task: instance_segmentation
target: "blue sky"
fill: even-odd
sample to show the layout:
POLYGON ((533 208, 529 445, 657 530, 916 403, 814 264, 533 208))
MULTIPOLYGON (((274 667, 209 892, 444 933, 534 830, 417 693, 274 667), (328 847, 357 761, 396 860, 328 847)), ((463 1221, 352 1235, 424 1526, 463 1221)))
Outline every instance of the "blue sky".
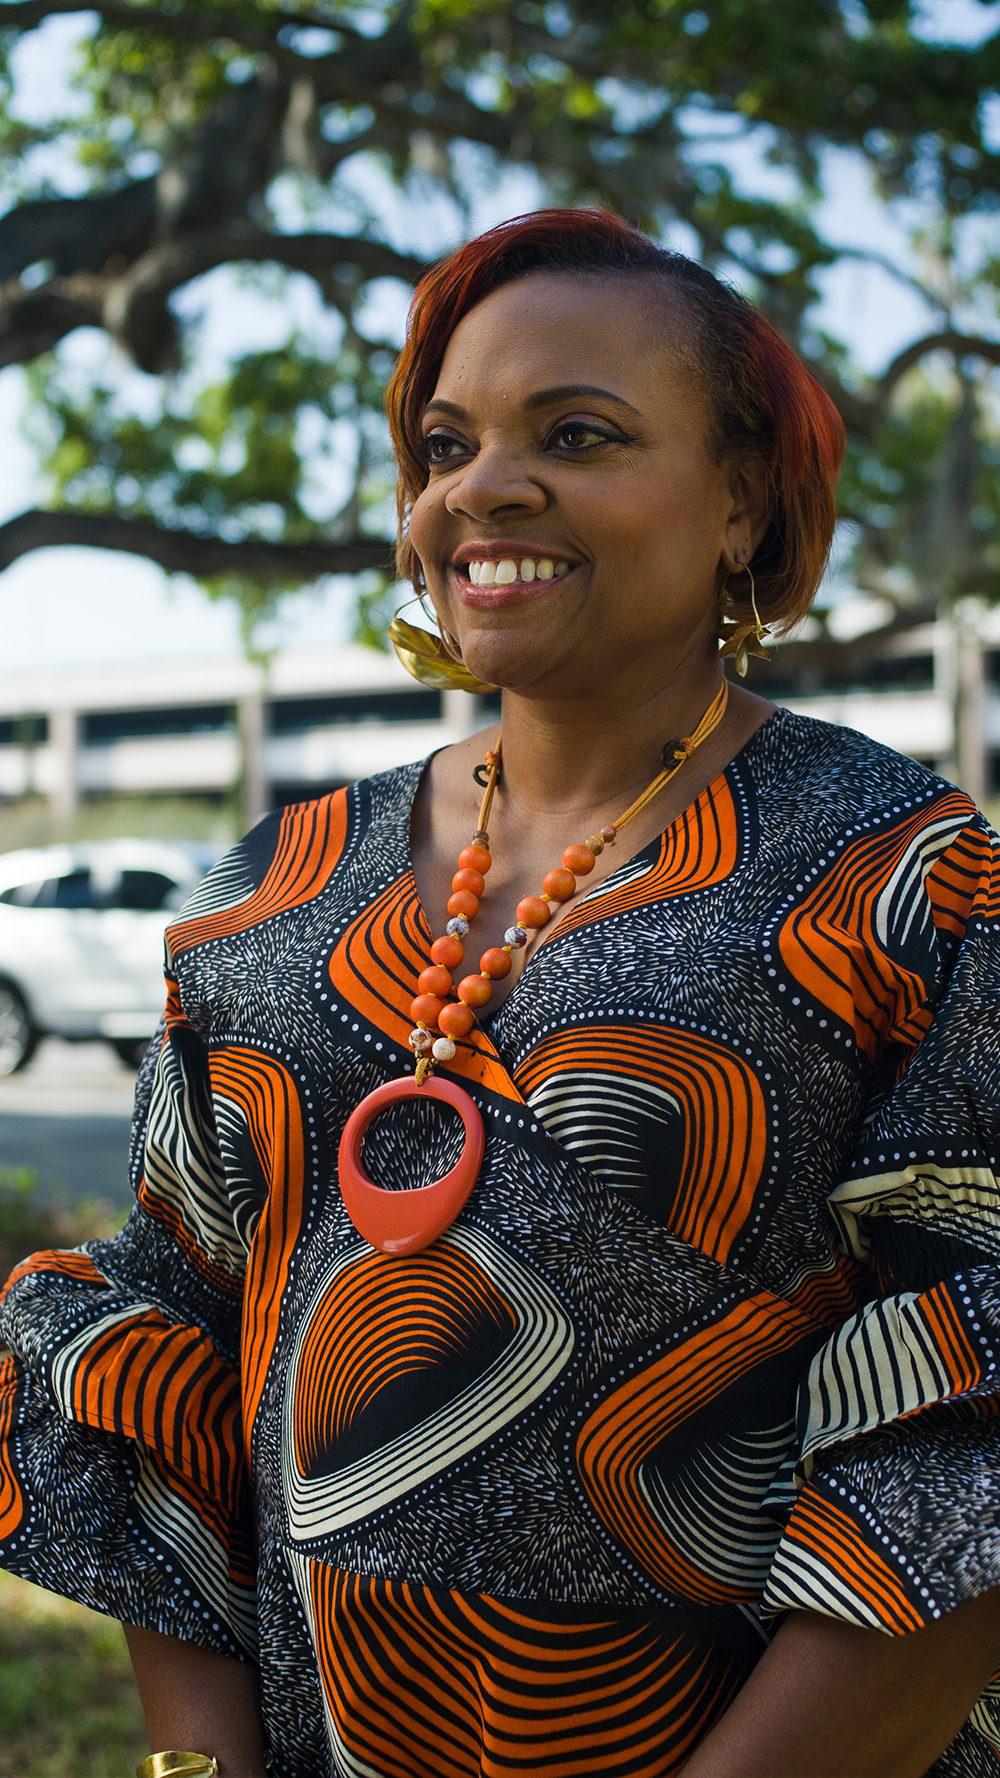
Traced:
MULTIPOLYGON (((35 552, 0 575, 0 631, 5 641, 0 673, 82 665, 111 665, 160 659, 229 656, 240 648, 235 615, 226 605, 211 605, 200 590, 182 577, 168 578, 152 565, 126 555, 73 549, 35 552)), ((187 287, 178 304, 186 315, 199 318, 199 361, 208 371, 232 352, 281 343, 293 317, 309 337, 321 338, 330 325, 311 280, 290 278, 284 303, 266 303, 225 267, 187 287)), ((875 371, 927 326, 927 310, 888 272, 849 260, 827 274, 817 323, 848 342, 864 369, 875 371)), ((828 158, 821 228, 837 243, 876 250, 889 260, 906 265, 909 251, 906 223, 874 198, 861 164, 850 154, 835 154, 828 158)), ((56 17, 25 38, 17 53, 17 108, 21 116, 40 120, 65 107, 65 75, 75 41, 89 22, 87 14, 56 17)), ((350 586, 333 580, 286 601, 268 640, 281 646, 327 647, 347 634, 350 586)), ((42 500, 31 451, 20 435, 24 378, 17 366, 0 371, 0 429, 5 442, 0 521, 42 500)), ((1000 23, 1000 0, 985 7, 976 0, 927 0, 923 28, 929 39, 977 41, 1000 23)), ((441 205, 429 202, 422 213, 400 203, 385 216, 388 233, 411 251, 439 252, 453 234, 454 220, 441 205)), ((514 175, 494 186, 484 187, 476 219, 479 227, 531 207, 535 192, 530 178, 514 175)), ((63 348, 82 371, 106 365, 114 350, 97 332, 81 329, 63 348)), ((782 178, 757 155, 743 153, 735 170, 755 190, 782 178)), ((375 291, 373 300, 394 332, 401 328, 406 296, 386 284, 375 291)), ((63 190, 71 190, 75 169, 53 149, 51 172, 63 190)))

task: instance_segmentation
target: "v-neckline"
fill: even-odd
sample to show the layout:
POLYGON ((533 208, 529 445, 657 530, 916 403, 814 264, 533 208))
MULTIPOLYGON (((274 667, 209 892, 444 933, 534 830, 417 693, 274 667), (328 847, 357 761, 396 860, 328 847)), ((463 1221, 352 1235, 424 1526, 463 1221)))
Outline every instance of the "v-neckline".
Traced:
MULTIPOLYGON (((607 876, 573 901, 574 910, 599 900, 622 874, 653 853, 658 854, 668 836, 704 802, 709 801, 761 736, 785 711, 778 706, 752 733, 733 757, 716 775, 675 817, 658 835, 620 864, 607 876)), ((413 883, 414 917, 427 936, 429 944, 434 942, 434 933, 417 886, 413 857, 413 809, 427 771, 439 748, 424 760, 415 781, 407 816, 405 843, 405 871, 413 883)), ((494 1022, 516 996, 542 950, 556 944, 564 933, 580 931, 580 923, 561 921, 547 938, 543 938, 531 953, 504 999, 492 1012, 485 1009, 486 1026, 482 1014, 477 1015, 477 1028, 495 1049, 490 1032, 486 1027, 494 1022)))

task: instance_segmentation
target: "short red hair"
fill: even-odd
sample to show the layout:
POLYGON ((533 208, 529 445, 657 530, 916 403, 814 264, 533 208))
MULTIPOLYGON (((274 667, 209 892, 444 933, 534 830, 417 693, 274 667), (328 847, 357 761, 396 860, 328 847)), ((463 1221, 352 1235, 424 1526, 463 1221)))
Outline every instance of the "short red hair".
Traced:
MULTIPOLYGON (((513 219, 483 233, 440 263, 418 284, 411 307, 406 342, 387 392, 388 417, 399 470, 400 571, 413 574, 415 566, 407 532, 413 502, 426 485, 429 470, 420 449, 422 414, 435 388, 449 339, 462 318, 494 289, 538 270, 662 278, 689 325, 691 355, 712 409, 713 447, 718 455, 750 456, 765 468, 769 528, 752 561, 758 610, 771 624, 787 630, 807 612, 827 562, 836 517, 835 486, 844 447, 843 426, 830 399, 777 330, 742 296, 695 261, 665 249, 606 209, 556 207, 513 219)), ((738 609, 749 603, 741 584, 729 602, 738 609)))

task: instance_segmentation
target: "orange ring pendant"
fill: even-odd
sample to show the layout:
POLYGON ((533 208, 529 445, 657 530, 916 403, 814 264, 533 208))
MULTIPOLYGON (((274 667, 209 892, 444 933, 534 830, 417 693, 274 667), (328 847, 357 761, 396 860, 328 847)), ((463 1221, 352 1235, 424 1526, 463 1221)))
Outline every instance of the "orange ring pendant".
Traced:
POLYGON ((338 1157, 339 1182, 347 1214, 360 1234, 376 1251, 397 1256, 415 1255, 431 1245, 456 1219, 472 1192, 483 1158, 485 1138, 482 1116, 470 1095, 450 1080, 429 1076, 419 1086, 412 1077, 394 1079, 375 1089, 363 1099, 348 1119, 340 1143, 338 1157), (362 1140, 375 1117, 392 1104, 422 1096, 436 1099, 458 1111, 465 1129, 465 1145, 457 1163, 448 1173, 425 1187, 396 1191, 379 1188, 366 1172, 361 1159, 362 1140))

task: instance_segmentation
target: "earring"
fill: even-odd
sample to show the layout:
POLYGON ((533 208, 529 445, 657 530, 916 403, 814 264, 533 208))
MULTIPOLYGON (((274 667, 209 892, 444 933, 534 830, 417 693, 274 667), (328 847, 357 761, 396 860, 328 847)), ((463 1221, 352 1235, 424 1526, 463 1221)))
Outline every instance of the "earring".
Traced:
POLYGON ((410 604, 419 601, 423 610, 423 595, 419 592, 399 607, 388 627, 388 637, 399 660, 410 675, 423 685, 437 689, 458 689, 474 695, 490 693, 498 688, 476 678, 462 662, 454 658, 441 638, 424 629, 414 626, 399 615, 410 604))
MULTIPOLYGON (((744 564, 743 569, 750 579, 750 599, 754 621, 741 624, 722 618, 719 634, 724 644, 718 651, 718 658, 734 655, 737 674, 742 678, 746 677, 748 653, 769 661, 771 657, 763 645, 764 639, 770 635, 769 627, 763 625, 756 606, 754 577, 748 565, 744 564)), ((728 591, 728 577, 720 592, 720 606, 724 605, 728 591)))

